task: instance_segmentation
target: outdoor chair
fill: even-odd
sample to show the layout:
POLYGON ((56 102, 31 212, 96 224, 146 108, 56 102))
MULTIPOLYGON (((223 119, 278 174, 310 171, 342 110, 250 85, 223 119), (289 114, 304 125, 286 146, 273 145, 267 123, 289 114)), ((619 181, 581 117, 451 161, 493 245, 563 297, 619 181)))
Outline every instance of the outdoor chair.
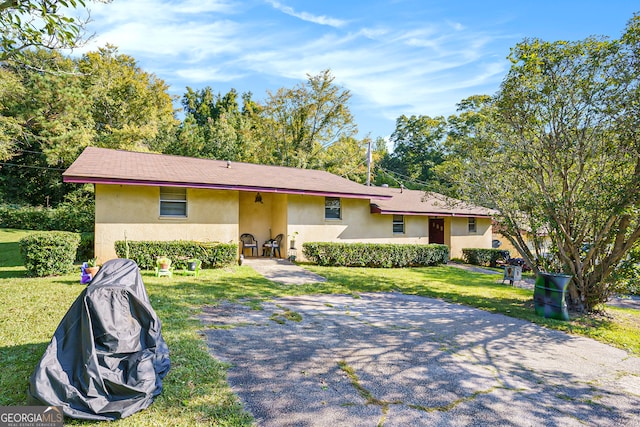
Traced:
POLYGON ((194 258, 195 259, 188 259, 186 262, 186 266, 184 270, 183 269, 183 273, 189 275, 193 275, 197 277, 201 268, 202 261, 194 258))
POLYGON ((252 234, 246 233, 245 233, 240 236, 240 239, 242 244, 242 248, 241 253, 244 254, 246 248, 247 249, 251 249, 252 256, 257 256, 258 247, 258 243, 257 241, 252 234))
POLYGON ((270 257, 273 257, 277 250, 277 257, 281 257, 281 252, 280 247, 282 240, 285 236, 283 234, 279 234, 273 239, 271 239, 265 242, 263 246, 263 255, 265 255, 265 251, 268 251, 270 257))
POLYGON ((157 258, 155 271, 156 277, 166 276, 171 278, 173 273, 173 268, 171 259, 164 257, 157 258))

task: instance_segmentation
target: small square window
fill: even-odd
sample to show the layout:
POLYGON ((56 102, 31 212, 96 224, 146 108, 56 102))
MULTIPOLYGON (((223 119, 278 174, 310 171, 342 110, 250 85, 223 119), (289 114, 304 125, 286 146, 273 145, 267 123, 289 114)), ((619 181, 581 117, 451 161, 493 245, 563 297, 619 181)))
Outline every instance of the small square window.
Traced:
POLYGON ((325 219, 341 219, 341 202, 340 198, 329 197, 325 197, 325 219))
POLYGON ((187 217, 187 209, 186 188, 170 187, 160 187, 160 217, 187 217))
POLYGON ((477 232, 476 219, 477 218, 471 217, 469 218, 468 219, 468 232, 471 233, 475 233, 477 232))
POLYGON ((405 228, 404 220, 404 216, 402 215, 393 215, 393 233, 396 234, 404 234, 404 226, 405 228))

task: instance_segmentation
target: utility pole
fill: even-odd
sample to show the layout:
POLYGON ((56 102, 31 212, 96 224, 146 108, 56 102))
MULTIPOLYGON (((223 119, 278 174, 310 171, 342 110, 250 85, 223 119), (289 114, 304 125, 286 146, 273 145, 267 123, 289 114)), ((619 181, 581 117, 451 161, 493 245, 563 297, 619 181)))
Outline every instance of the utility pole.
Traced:
POLYGON ((368 141, 367 160, 367 176, 366 185, 369 186, 371 185, 371 163, 372 159, 371 144, 371 140, 369 137, 368 141))

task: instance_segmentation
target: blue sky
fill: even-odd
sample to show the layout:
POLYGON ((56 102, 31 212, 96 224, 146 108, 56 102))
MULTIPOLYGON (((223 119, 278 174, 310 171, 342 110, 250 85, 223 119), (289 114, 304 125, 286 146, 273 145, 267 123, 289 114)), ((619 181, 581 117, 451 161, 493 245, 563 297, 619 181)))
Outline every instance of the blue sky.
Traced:
POLYGON ((455 112, 456 103, 473 94, 495 94, 507 71, 509 49, 526 37, 550 40, 579 40, 595 34, 618 39, 634 12, 640 11, 640 2, 629 0, 539 0, 483 1, 377 0, 246 0, 192 0, 180 2, 161 0, 115 0, 109 4, 88 3, 93 21, 88 29, 97 35, 80 53, 111 43, 118 46, 120 52, 134 57, 143 70, 155 74, 169 85, 171 94, 181 96, 187 86, 197 90, 209 86, 222 94, 234 87, 239 93, 251 91, 255 100, 265 99, 267 90, 294 86, 325 69, 331 69, 336 84, 352 93, 350 106, 361 136, 386 137, 394 131, 396 118, 402 115, 448 115, 455 112))

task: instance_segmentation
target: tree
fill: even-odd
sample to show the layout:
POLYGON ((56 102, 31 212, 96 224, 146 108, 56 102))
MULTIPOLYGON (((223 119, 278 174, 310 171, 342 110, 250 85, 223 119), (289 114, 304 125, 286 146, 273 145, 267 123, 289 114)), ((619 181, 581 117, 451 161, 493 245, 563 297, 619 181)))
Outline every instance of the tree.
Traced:
POLYGON ((394 144, 394 152, 384 159, 382 167, 404 178, 402 183, 409 188, 422 188, 429 187, 430 191, 440 191, 440 182, 433 169, 444 160, 443 144, 447 134, 447 123, 444 117, 414 116, 409 117, 402 115, 396 121, 396 128, 389 139, 394 144))
POLYGON ((363 183, 366 181, 367 167, 365 162, 367 149, 368 140, 359 140, 353 137, 342 137, 337 141, 326 149, 323 159, 323 168, 329 172, 357 182, 363 183))
POLYGON ((83 89, 91 104, 91 112, 96 134, 93 145, 109 148, 124 149, 135 151, 147 151, 163 147, 166 142, 157 139, 173 134, 178 122, 175 116, 172 100, 165 82, 154 75, 139 68, 134 58, 118 53, 116 46, 108 45, 95 52, 86 53, 78 62, 78 68, 83 76, 83 89))
POLYGON ((12 59, 22 59, 23 52, 31 48, 44 48, 51 49, 72 48, 78 46, 83 40, 85 26, 88 21, 88 11, 85 19, 69 15, 73 8, 84 8, 86 4, 85 0, 2 0, 0 4, 0 62, 12 59))
POLYGON ((5 165, 0 173, 5 201, 38 205, 57 204, 72 187, 62 184, 60 172, 69 165, 92 140, 94 133, 89 101, 82 89, 80 76, 75 72, 75 63, 56 52, 43 50, 25 52, 24 58, 35 67, 26 67, 21 64, 7 65, 0 69, 11 85, 4 92, 0 100, 0 108, 3 117, 0 123, 0 134, 6 135, 11 152, 11 163, 5 165), (50 73, 37 70, 56 68, 61 73, 50 73))
POLYGON ((237 161, 250 160, 254 158, 254 150, 252 126, 252 120, 255 116, 248 112, 253 105, 250 93, 243 94, 243 111, 239 109, 237 92, 233 88, 225 95, 218 94, 214 95, 210 86, 203 89, 195 91, 189 87, 182 100, 185 113, 185 118, 178 130, 175 143, 170 144, 165 151, 172 154, 237 161))
POLYGON ((85 147, 89 145, 149 151, 167 145, 160 139, 175 135, 175 120, 171 99, 163 82, 139 69, 132 58, 116 54, 115 48, 111 47, 92 52, 77 60, 62 56, 59 52, 42 49, 25 51, 23 55, 24 62, 8 62, 0 66, 0 74, 4 77, 0 83, 0 153, 4 150, 12 160, 0 170, 4 202, 57 205, 65 196, 75 186, 63 184, 60 172, 70 165, 85 147))
POLYGON ((569 301, 576 308, 592 312, 614 292, 611 275, 640 237, 640 141, 638 137, 638 108, 640 101, 638 86, 640 75, 637 37, 639 33, 640 21, 637 16, 631 20, 622 40, 610 40, 592 37, 578 42, 525 40, 513 48, 510 57, 512 66, 495 97, 475 113, 482 113, 481 126, 473 126, 473 137, 460 139, 468 150, 459 170, 465 192, 474 202, 496 208, 499 212, 498 220, 503 233, 520 252, 535 271, 559 271, 573 275, 569 301), (545 254, 544 239, 537 239, 531 248, 523 238, 523 230, 535 237, 546 236, 553 244, 545 254), (469 141, 479 142, 473 147, 469 141))
POLYGON ((317 168, 321 165, 320 157, 322 152, 342 137, 352 137, 357 131, 347 104, 351 96, 348 90, 341 89, 334 84, 334 78, 328 69, 315 76, 308 76, 307 82, 290 89, 281 88, 275 93, 270 92, 261 112, 260 133, 271 149, 273 159, 270 163, 303 168, 317 168))

